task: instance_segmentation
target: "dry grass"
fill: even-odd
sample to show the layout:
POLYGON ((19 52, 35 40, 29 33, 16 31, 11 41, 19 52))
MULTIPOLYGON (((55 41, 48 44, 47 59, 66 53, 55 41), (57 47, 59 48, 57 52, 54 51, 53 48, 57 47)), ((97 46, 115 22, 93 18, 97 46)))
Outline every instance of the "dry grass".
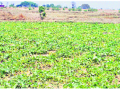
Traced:
POLYGON ((11 12, 8 12, 0 11, 1 15, 0 13, 0 20, 25 20, 26 19, 24 15, 20 14, 17 16, 11 14, 11 12))
MULTIPOLYGON (((80 11, 67 11, 69 10, 62 11, 64 10, 58 11, 46 10, 46 15, 47 15, 43 21, 48 22, 63 21, 67 22, 71 21, 76 22, 93 22, 108 23, 120 23, 120 13, 119 15, 118 10, 99 10, 96 12, 84 12, 83 9, 80 13, 80 11)), ((8 13, 9 11, 9 15, 8 15, 4 17, 8 17, 4 19, 1 17, 0 16, 0 20, 18 20, 33 21, 40 21, 40 17, 39 15, 38 8, 32 9, 34 10, 28 10, 28 8, 10 8, 6 9, 1 9, 0 12, 3 11, 4 13, 8 13), (12 19, 10 18, 11 16, 12 18, 12 19)))

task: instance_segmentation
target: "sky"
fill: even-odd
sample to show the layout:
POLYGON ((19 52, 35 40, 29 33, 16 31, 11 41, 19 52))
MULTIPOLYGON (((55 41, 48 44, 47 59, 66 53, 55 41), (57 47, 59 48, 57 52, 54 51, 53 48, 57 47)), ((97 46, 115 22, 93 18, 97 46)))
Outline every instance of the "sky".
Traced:
POLYGON ((9 0, 0 0, 6 7, 8 1, 8 5, 15 3, 13 4, 16 5, 17 5, 24 1, 31 1, 36 3, 40 6, 44 4, 49 4, 53 3, 55 5, 61 5, 62 7, 66 6, 70 8, 72 7, 72 3, 70 2, 74 1, 76 3, 76 7, 81 6, 83 4, 89 4, 91 8, 102 9, 100 8, 105 9, 116 9, 116 10, 120 9, 120 0, 117 1, 113 0, 105 0, 107 1, 103 0, 98 0, 100 1, 96 0, 95 1, 89 0, 85 1, 87 0, 78 0, 80 1, 76 0, 78 1, 72 0, 55 0, 57 1, 51 0, 17 0, 13 1, 9 0))

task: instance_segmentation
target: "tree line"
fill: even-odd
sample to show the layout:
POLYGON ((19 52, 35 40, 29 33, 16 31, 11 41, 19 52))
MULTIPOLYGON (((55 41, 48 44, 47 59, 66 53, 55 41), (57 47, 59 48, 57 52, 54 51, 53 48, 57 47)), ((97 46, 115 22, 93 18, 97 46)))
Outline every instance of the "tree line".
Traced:
MULTIPOLYGON (((38 4, 35 3, 30 1, 25 1, 23 2, 22 2, 19 4, 15 6, 14 4, 10 4, 9 7, 38 7, 38 4)), ((69 8, 66 6, 63 7, 60 5, 48 4, 44 5, 46 4, 42 5, 44 7, 48 9, 51 8, 55 9, 64 8, 69 8)), ((89 9, 90 7, 91 6, 87 4, 83 4, 80 6, 76 7, 74 2, 73 4, 72 2, 72 6, 71 9, 76 9, 74 8, 78 9, 82 8, 80 9, 89 9)), ((1 1, 1 3, 2 3, 2 2, 1 1)))
MULTIPOLYGON (((64 11, 66 7, 67 8, 68 8, 69 11, 81 11, 83 9, 88 9, 88 11, 97 11, 97 9, 94 9, 90 7, 91 6, 87 4, 83 4, 80 6, 76 7, 75 2, 72 2, 72 6, 73 7, 69 8, 66 6, 63 7, 60 5, 48 4, 44 5, 46 4, 42 5, 45 9, 49 10, 49 8, 52 8, 52 10, 60 10, 60 8, 63 8, 64 11)), ((38 7, 38 4, 30 1, 24 1, 19 4, 15 6, 14 4, 10 4, 9 7, 29 7, 29 9, 30 11, 32 6, 34 9, 34 7, 38 7)), ((0 2, 2 6, 2 4, 4 3, 0 2)))
POLYGON ((30 1, 23 1, 25 2, 20 2, 22 3, 15 6, 17 7, 38 7, 38 4, 35 3, 30 1))

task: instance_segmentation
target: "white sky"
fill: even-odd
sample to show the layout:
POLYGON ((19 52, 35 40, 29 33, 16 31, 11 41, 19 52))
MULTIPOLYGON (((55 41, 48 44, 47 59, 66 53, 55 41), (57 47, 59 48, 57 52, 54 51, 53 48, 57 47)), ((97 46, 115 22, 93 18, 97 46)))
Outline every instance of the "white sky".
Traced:
POLYGON ((32 1, 38 4, 38 5, 49 4, 53 3, 54 5, 58 5, 70 7, 72 6, 71 3, 73 1, 75 2, 77 7, 82 5, 83 4, 88 4, 91 6, 89 7, 100 9, 100 8, 107 9, 120 9, 120 0, 117 1, 113 0, 105 0, 107 1, 103 0, 98 0, 100 1, 96 0, 95 1, 91 0, 86 0, 88 1, 84 0, 85 1, 81 0, 77 1, 79 0, 75 1, 77 0, 56 0, 57 1, 53 0, 17 0, 13 1, 9 0, 0 0, 2 3, 3 1, 3 3, 6 7, 8 1, 8 5, 12 4, 13 3, 16 5, 21 3, 23 1, 32 1))

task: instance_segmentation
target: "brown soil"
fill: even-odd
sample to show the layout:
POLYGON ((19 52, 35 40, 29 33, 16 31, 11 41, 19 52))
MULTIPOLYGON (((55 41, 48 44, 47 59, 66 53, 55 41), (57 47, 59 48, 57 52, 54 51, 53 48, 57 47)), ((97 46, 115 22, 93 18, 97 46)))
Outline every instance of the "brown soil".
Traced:
POLYGON ((49 52, 48 50, 46 54, 38 54, 30 55, 31 57, 44 56, 48 56, 52 54, 55 54, 56 52, 56 50, 50 50, 49 52))
POLYGON ((118 80, 117 83, 118 84, 120 84, 120 75, 116 75, 114 80, 113 80, 112 84, 114 84, 116 79, 118 80))
POLYGON ((61 21, 70 22, 70 21, 75 22, 92 22, 107 23, 120 23, 120 13, 118 13, 118 10, 99 10, 96 12, 84 12, 84 10, 80 11, 70 11, 66 10, 62 11, 64 10, 56 11, 48 10, 44 11, 46 12, 46 18, 45 16, 44 20, 40 20, 40 16, 38 10, 38 8, 37 8, 30 10, 27 8, 2 8, 4 9, 0 9, 0 21, 6 21, 4 20, 11 21, 17 20, 28 21, 38 21, 53 22, 57 22, 61 21))
POLYGON ((0 20, 25 20, 25 16, 24 16, 21 14, 20 14, 17 16, 13 15, 9 12, 0 11, 0 20))

